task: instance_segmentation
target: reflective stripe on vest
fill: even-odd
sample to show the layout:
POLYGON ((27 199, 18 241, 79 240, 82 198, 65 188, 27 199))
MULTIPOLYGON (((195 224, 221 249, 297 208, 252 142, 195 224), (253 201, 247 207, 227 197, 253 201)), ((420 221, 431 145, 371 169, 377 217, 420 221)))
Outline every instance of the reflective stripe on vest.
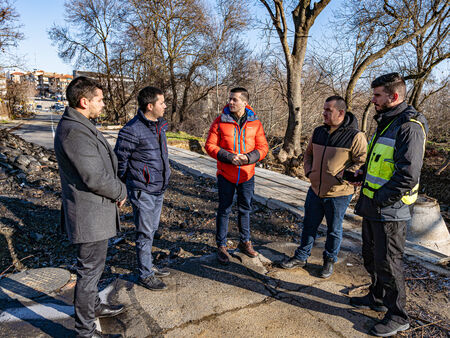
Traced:
MULTIPOLYGON (((380 135, 375 144, 372 144, 376 136, 376 132, 368 145, 368 152, 370 156, 367 167, 367 171, 362 191, 364 195, 372 199, 375 192, 388 182, 393 175, 395 170, 395 164, 393 159, 395 142, 395 133, 387 133, 388 129, 395 120, 387 125, 380 135)), ((419 185, 418 183, 413 189, 405 194, 402 198, 403 203, 409 205, 414 203, 418 197, 419 185)), ((424 127, 422 123, 414 119, 410 119, 411 122, 419 123, 425 135, 423 150, 425 149, 426 135, 424 127)), ((401 127, 399 125, 396 129, 401 127)))

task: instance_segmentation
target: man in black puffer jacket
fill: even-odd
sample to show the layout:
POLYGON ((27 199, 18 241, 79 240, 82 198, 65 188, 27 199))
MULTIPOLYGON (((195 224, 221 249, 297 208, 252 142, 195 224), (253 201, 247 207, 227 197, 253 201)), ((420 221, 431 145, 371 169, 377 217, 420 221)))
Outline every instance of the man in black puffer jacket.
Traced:
POLYGON ((352 297, 349 302, 357 308, 369 308, 381 312, 387 311, 383 320, 371 329, 371 334, 384 337, 391 336, 409 328, 409 319, 406 310, 406 295, 402 261, 406 237, 406 224, 411 218, 412 207, 418 196, 420 174, 423 161, 428 125, 424 116, 406 103, 406 86, 403 78, 397 72, 380 76, 372 82, 373 94, 372 100, 377 113, 374 118, 378 125, 376 131, 369 144, 366 163, 362 169, 364 176, 360 197, 355 208, 355 213, 363 217, 362 230, 362 253, 365 267, 371 276, 372 282, 367 295, 363 297, 352 297))
POLYGON ((159 277, 167 276, 170 272, 157 268, 152 261, 152 247, 154 235, 158 228, 163 201, 164 192, 167 188, 170 175, 166 134, 167 124, 163 117, 166 106, 163 93, 160 89, 152 87, 146 87, 139 92, 138 97, 139 110, 136 116, 125 125, 119 133, 115 149, 118 160, 118 176, 127 184, 128 196, 133 208, 134 221, 136 228, 136 244, 139 278, 139 284, 151 290, 162 290, 168 288, 159 277))

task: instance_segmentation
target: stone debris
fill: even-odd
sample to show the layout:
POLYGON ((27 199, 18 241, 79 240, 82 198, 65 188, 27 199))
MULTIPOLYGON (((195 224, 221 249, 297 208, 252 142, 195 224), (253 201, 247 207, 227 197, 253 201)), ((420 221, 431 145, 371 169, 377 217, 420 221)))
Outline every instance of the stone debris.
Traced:
POLYGON ((53 188, 59 187, 59 180, 57 163, 54 153, 40 146, 33 144, 27 142, 4 129, 0 130, 0 194, 16 191, 18 187, 26 185, 44 188, 49 185, 53 188))

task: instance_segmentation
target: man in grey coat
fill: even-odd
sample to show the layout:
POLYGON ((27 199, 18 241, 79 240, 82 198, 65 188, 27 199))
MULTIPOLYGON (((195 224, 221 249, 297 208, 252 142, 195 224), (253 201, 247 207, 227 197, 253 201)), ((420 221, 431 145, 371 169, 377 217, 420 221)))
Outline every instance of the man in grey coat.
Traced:
POLYGON ((77 77, 67 86, 66 95, 69 103, 58 125, 54 141, 54 147, 59 166, 62 190, 62 217, 69 239, 77 247, 77 280, 74 297, 75 317, 75 329, 78 337, 102 337, 102 333, 96 330, 95 317, 114 316, 123 311, 123 306, 114 306, 100 303, 97 285, 104 268, 109 238, 115 236, 120 225, 118 207, 122 206, 126 199, 126 188, 117 175, 117 159, 110 145, 90 120, 98 117, 104 106, 102 88, 96 81, 85 77, 77 77))

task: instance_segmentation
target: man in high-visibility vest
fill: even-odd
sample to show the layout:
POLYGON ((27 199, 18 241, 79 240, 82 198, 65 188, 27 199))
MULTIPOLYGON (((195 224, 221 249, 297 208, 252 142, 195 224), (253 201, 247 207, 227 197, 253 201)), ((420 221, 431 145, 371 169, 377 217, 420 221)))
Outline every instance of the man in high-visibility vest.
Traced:
POLYGON ((351 297, 350 304, 359 308, 370 308, 376 311, 387 312, 383 320, 374 326, 369 332, 377 336, 387 337, 409 328, 409 318, 405 308, 406 302, 404 275, 402 261, 405 244, 407 221, 411 219, 412 206, 418 195, 420 174, 422 166, 428 125, 424 116, 405 102, 406 92, 405 81, 399 73, 391 73, 380 76, 372 82, 373 96, 372 101, 377 113, 374 118, 378 125, 375 133, 369 143, 366 163, 355 175, 362 171, 364 173, 360 197, 355 208, 355 213, 363 217, 362 228, 362 253, 365 267, 371 276, 372 282, 367 295, 363 297, 351 297))

